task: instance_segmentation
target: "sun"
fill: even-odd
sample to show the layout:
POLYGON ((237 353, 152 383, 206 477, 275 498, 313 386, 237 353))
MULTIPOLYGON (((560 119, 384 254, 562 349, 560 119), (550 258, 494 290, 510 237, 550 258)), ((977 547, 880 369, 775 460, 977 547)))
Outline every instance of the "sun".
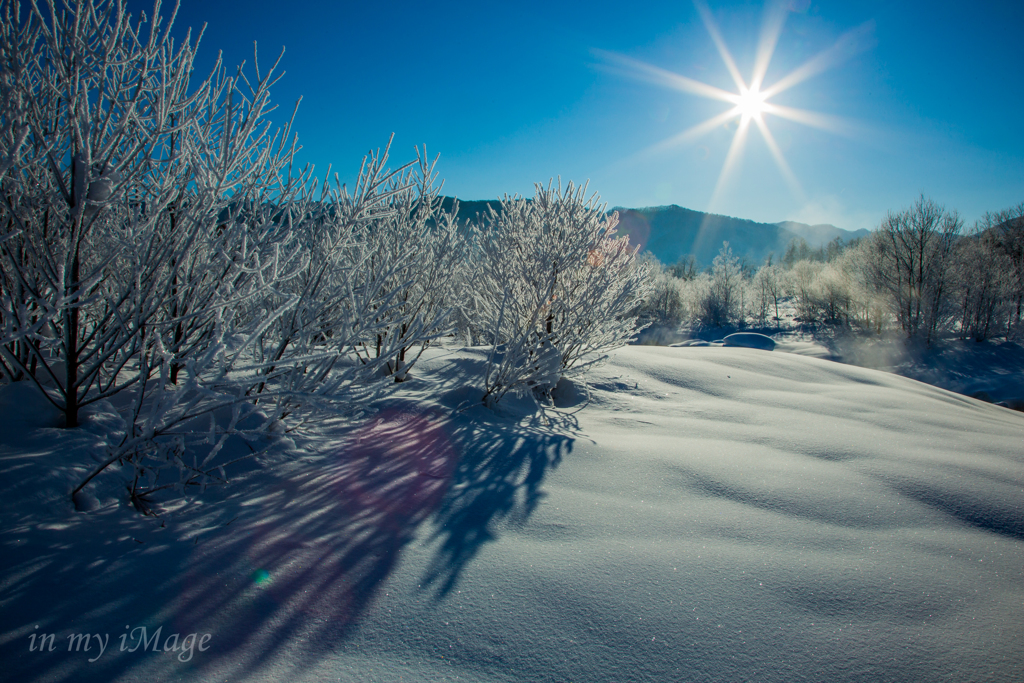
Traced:
POLYGON ((746 119, 755 118, 760 118, 767 108, 765 94, 756 89, 748 89, 736 96, 736 105, 741 116, 746 119))
POLYGON ((751 123, 757 127, 781 174, 797 197, 803 199, 803 192, 765 120, 768 114, 832 132, 841 132, 850 127, 843 119, 768 102, 771 98, 843 61, 867 46, 866 34, 871 32, 870 22, 843 34, 836 43, 770 85, 765 87, 764 80, 788 14, 788 6, 776 0, 770 0, 766 5, 763 24, 750 81, 743 78, 721 34, 710 10, 703 0, 694 0, 694 4, 737 89, 733 92, 617 54, 594 50, 594 54, 612 66, 632 77, 683 92, 721 101, 730 105, 725 111, 644 150, 643 156, 664 151, 672 147, 690 142, 735 119, 739 121, 709 203, 709 210, 714 208, 743 151, 751 123))

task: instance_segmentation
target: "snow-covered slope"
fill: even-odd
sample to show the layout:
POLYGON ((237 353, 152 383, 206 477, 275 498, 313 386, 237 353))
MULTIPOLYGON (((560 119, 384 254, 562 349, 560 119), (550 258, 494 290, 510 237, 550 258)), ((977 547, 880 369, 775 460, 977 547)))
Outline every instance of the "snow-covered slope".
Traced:
POLYGON ((710 347, 628 347, 590 375, 589 401, 580 387, 561 387, 555 407, 533 412, 524 400, 495 415, 476 405, 482 352, 439 349, 381 413, 314 445, 320 452, 267 458, 237 475, 235 484, 159 520, 144 519, 119 505, 77 514, 58 496, 66 478, 49 470, 95 447, 95 436, 48 429, 46 411, 5 387, 0 487, 3 502, 0 654, 9 680, 580 681, 1003 681, 1024 679, 1024 415, 889 374, 778 351, 710 347), (204 653, 120 651, 121 636, 141 626, 168 634, 210 633, 204 653), (68 652, 69 633, 110 635, 106 651, 68 652), (29 651, 39 633, 56 633, 54 651, 29 651))

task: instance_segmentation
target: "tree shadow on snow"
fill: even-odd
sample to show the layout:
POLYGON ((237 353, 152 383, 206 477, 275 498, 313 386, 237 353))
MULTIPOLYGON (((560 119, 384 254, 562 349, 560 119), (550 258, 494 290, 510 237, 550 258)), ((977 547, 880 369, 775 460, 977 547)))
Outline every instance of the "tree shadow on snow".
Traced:
POLYGON ((66 514, 60 525, 7 529, 0 535, 5 581, 0 590, 4 610, 0 651, 12 680, 109 680, 128 672, 155 680, 184 675, 239 681, 274 664, 282 654, 297 668, 313 667, 323 655, 340 649, 372 608, 375 598, 422 524, 432 520, 434 548, 424 585, 436 588, 435 599, 443 599, 484 544, 497 538, 496 521, 523 522, 542 500, 543 477, 572 449, 573 438, 555 431, 571 427, 572 419, 554 411, 522 421, 503 418, 477 407, 472 418, 410 407, 386 410, 350 432, 336 451, 279 468, 272 474, 254 467, 247 479, 226 490, 222 501, 161 522, 112 507, 90 515, 66 514), (209 649, 182 662, 179 651, 162 651, 173 634, 210 633, 209 649), (68 636, 77 633, 109 634, 106 653, 90 664, 98 650, 68 652, 68 636), (147 626, 147 637, 160 628, 159 652, 121 651, 121 635, 127 633, 127 648, 138 642, 139 626, 147 626), (30 636, 39 633, 55 633, 55 650, 29 652, 30 636))
POLYGON ((555 420, 573 421, 571 417, 559 412, 542 410, 538 415, 543 422, 528 431, 508 428, 496 420, 479 419, 456 430, 455 438, 462 448, 462 456, 452 478, 452 484, 436 515, 433 539, 439 542, 438 550, 424 577, 423 587, 436 587, 436 598, 443 599, 456 584, 461 573, 486 542, 496 539, 495 523, 502 520, 516 524, 523 524, 542 500, 541 484, 548 470, 555 468, 572 449, 573 439, 556 431, 568 426, 555 420))

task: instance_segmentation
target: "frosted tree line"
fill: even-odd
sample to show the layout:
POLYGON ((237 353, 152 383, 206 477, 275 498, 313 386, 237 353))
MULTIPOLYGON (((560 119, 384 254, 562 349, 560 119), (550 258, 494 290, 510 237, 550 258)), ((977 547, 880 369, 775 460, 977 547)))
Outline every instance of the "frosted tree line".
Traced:
POLYGON ((205 77, 198 77, 194 60, 200 36, 175 41, 157 2, 151 16, 131 17, 120 0, 85 0, 64 4, 0 0, 0 382, 34 382, 73 429, 103 400, 116 409, 123 423, 71 497, 102 472, 126 472, 131 500, 146 512, 150 494, 172 488, 188 494, 227 480, 230 439, 243 439, 254 455, 283 437, 313 431, 325 416, 359 413, 386 390, 400 388, 429 344, 450 334, 491 349, 479 382, 484 403, 494 408, 509 391, 545 399, 560 379, 581 371, 635 334, 649 271, 597 198, 574 184, 538 186, 534 198, 506 197, 477 225, 442 209, 436 161, 422 148, 407 165, 390 166, 390 145, 366 157, 351 189, 329 170, 322 179, 297 164, 294 111, 282 117, 270 99, 279 63, 229 66, 218 60, 205 77))
POLYGON ((908 208, 889 213, 870 236, 844 245, 839 239, 816 251, 800 241, 791 244, 781 259, 770 258, 757 268, 742 264, 726 243, 710 268, 702 273, 687 261, 668 268, 647 257, 652 273, 652 290, 642 309, 643 318, 657 325, 672 327, 752 327, 770 331, 781 326, 780 303, 785 301, 796 310, 795 322, 848 327, 876 334, 897 329, 908 338, 930 344, 942 335, 982 341, 993 336, 1019 340, 1024 336, 1021 316, 1024 299, 1024 203, 1002 211, 986 214, 968 230, 959 215, 922 196, 908 208))

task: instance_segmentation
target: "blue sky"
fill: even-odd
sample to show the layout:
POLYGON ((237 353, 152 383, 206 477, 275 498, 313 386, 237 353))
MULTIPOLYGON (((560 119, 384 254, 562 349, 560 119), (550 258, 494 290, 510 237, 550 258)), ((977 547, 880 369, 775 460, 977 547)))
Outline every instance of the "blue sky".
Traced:
MULTIPOLYGON (((610 205, 631 207, 672 204, 763 221, 829 222, 850 229, 874 227, 887 210, 908 206, 921 192, 960 212, 969 224, 985 210, 997 210, 1024 200, 1024 41, 1024 2, 859 2, 791 0, 764 82, 766 87, 848 36, 828 69, 771 98, 770 102, 842 119, 839 132, 822 130, 766 113, 762 116, 797 183, 788 182, 758 130, 752 126, 743 150, 716 192, 723 165, 740 119, 736 118, 687 143, 651 152, 652 146, 730 108, 730 104, 655 84, 622 67, 623 57, 734 92, 736 87, 694 3, 551 2, 417 3, 214 1, 183 0, 176 28, 208 24, 196 70, 205 73, 219 48, 231 64, 251 57, 252 41, 258 41, 263 62, 285 47, 285 77, 272 92, 285 112, 302 95, 297 124, 304 160, 352 178, 363 155, 395 134, 392 159, 409 160, 417 143, 438 154, 446 193, 469 199, 493 198, 505 193, 532 193, 533 183, 556 176, 589 183, 610 205)), ((709 2, 710 14, 744 79, 749 81, 766 12, 763 2, 709 2)))

